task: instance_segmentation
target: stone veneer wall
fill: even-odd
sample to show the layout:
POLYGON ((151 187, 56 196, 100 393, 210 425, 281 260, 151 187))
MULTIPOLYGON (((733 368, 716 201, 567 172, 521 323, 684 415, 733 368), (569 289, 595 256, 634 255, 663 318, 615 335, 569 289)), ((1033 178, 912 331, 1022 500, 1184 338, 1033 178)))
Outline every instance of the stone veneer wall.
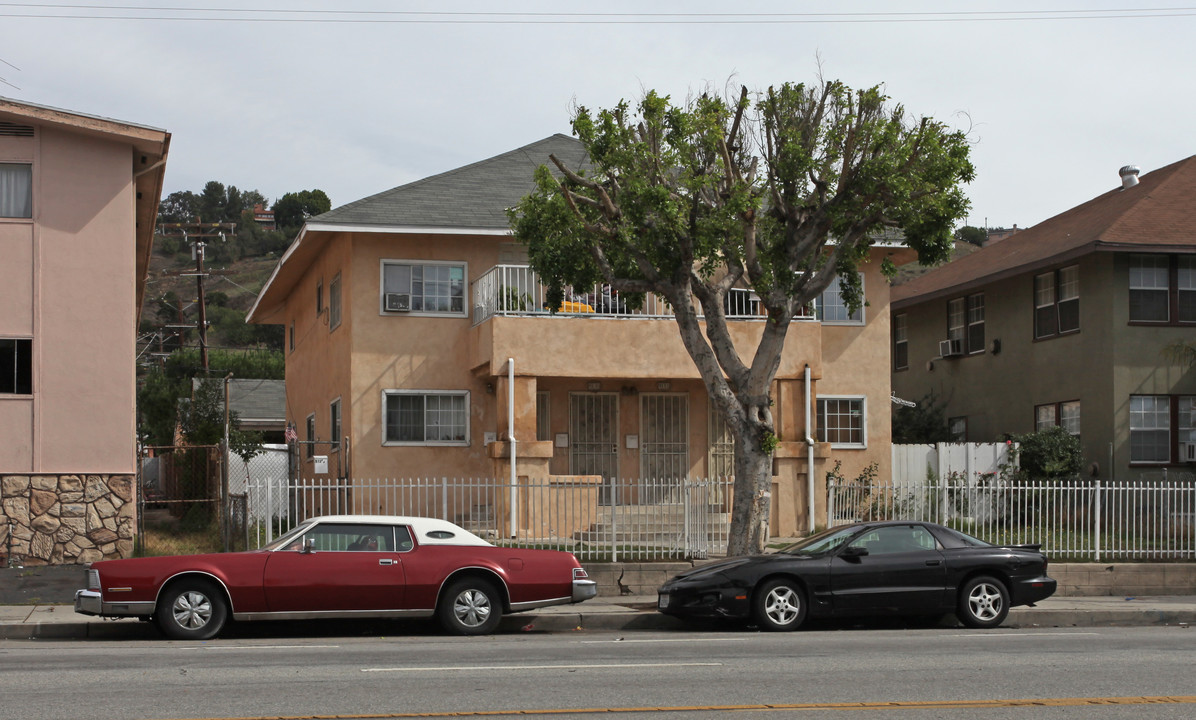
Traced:
MULTIPOLYGON (((26 565, 79 564, 112 558, 131 557, 133 553, 136 522, 136 504, 134 500, 134 477, 130 475, 0 475, 0 525, 7 527, 12 522, 12 553, 26 565)), ((8 543, 6 538, 0 545, 0 553, 7 553, 8 543)))

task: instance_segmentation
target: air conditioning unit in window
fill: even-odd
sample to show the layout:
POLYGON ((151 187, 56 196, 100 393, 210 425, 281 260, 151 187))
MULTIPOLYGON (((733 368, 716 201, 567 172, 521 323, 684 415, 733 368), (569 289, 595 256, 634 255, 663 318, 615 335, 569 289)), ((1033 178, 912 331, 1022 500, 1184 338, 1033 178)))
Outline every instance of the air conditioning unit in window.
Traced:
POLYGON ((1196 462, 1196 443, 1188 442, 1190 443, 1180 443, 1180 449, 1181 461, 1186 462, 1196 462))
POLYGON ((385 293, 384 299, 385 305, 386 312, 405 312, 410 311, 410 293, 385 293))
POLYGON ((939 347, 939 353, 941 357, 945 358, 964 355, 961 339, 940 340, 939 347))

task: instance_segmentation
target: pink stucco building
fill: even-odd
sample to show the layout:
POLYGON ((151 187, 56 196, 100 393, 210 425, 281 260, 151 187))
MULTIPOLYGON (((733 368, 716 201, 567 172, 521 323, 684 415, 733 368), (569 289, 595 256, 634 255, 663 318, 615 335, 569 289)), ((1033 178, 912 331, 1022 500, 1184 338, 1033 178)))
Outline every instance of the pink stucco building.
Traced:
POLYGON ((80 562, 132 554, 134 520, 133 483, 136 470, 135 391, 136 330, 170 138, 164 130, 0 98, 0 477, 2 488, 1 525, 13 529, 13 553, 30 562, 80 562))

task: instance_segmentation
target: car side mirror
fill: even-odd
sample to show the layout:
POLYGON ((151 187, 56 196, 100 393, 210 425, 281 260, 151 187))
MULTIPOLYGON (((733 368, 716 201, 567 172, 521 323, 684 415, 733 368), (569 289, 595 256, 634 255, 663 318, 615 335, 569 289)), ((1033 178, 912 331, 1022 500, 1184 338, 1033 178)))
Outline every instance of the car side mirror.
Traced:
POLYGON ((858 558, 869 555, 868 549, 864 546, 852 545, 847 547, 841 552, 840 557, 847 558, 858 558))
POLYGON ((315 547, 316 543, 314 538, 306 538, 303 542, 301 553, 306 554, 316 553, 315 547))

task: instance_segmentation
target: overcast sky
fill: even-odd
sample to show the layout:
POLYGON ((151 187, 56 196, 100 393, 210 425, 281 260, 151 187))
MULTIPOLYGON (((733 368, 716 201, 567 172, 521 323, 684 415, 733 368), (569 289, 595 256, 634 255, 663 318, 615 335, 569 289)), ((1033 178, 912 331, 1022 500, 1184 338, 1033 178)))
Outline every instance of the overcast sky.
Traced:
POLYGON ((929 115, 969 132, 978 178, 967 189, 973 203, 969 224, 1028 227, 1118 185, 1118 167, 1133 163, 1148 172, 1196 153, 1196 7, 1169 2, 1147 4, 1172 10, 1137 11, 1127 0, 1019 2, 704 2, 421 2, 221 0, 134 0, 68 3, 0 3, 0 96, 162 128, 173 134, 165 190, 200 190, 209 179, 259 191, 272 201, 288 191, 321 188, 336 207, 389 188, 483 159, 569 129, 572 106, 607 107, 652 88, 680 99, 709 86, 762 88, 782 82, 837 78, 854 87, 884 84, 888 94, 915 115, 929 115), (543 15, 588 12, 590 16, 543 15))

